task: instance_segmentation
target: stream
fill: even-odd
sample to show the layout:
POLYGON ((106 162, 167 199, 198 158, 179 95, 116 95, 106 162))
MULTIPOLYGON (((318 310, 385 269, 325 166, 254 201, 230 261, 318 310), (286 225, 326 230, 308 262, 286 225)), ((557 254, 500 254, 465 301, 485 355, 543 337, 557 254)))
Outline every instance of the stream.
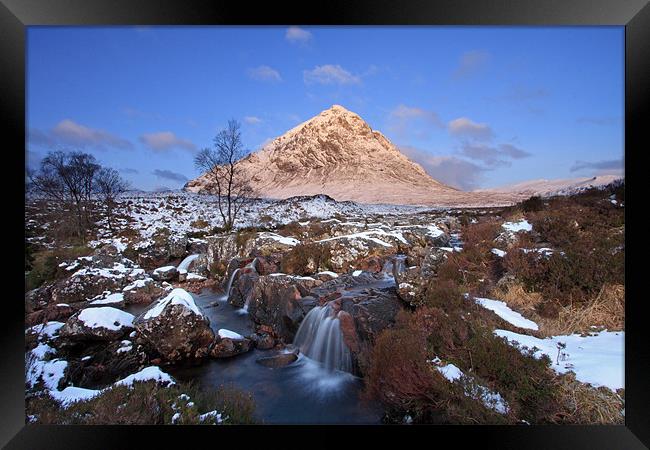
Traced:
MULTIPOLYGON (((378 403, 362 400, 363 381, 348 372, 328 370, 319 363, 301 354, 297 361, 285 367, 277 368, 266 367, 256 363, 257 359, 277 354, 283 351, 254 349, 246 353, 225 359, 210 359, 202 364, 193 366, 179 365, 166 367, 166 371, 180 381, 193 381, 206 388, 213 388, 223 385, 233 385, 252 394, 256 404, 255 417, 264 424, 379 424, 384 411, 378 403)), ((210 320, 210 325, 216 333, 221 327, 247 336, 255 330, 248 314, 242 314, 241 310, 227 303, 227 295, 205 289, 199 294, 193 294, 196 303, 210 320)))

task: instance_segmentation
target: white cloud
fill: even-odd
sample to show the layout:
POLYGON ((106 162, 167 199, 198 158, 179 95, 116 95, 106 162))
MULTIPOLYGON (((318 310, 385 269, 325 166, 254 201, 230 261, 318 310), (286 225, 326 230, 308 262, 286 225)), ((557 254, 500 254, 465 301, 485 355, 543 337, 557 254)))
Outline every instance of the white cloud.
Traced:
POLYGON ((285 35, 286 40, 292 43, 304 44, 308 42, 312 39, 312 33, 299 27, 293 26, 287 29, 285 35))
POLYGON ((249 77, 255 80, 260 81, 265 81, 278 82, 282 81, 282 79, 279 72, 271 67, 266 65, 262 65, 255 68, 252 68, 247 71, 249 77))
POLYGON ((400 151, 414 161, 421 165, 431 177, 443 183, 456 188, 468 191, 476 189, 483 178, 484 172, 489 169, 463 159, 452 156, 446 156, 434 155, 426 151, 411 147, 400 147, 400 151))
POLYGON ((255 116, 245 116, 243 120, 244 120, 244 122, 248 124, 255 125, 261 123, 262 121, 261 119, 255 116))
POLYGON ((134 147, 131 142, 103 130, 91 128, 77 123, 70 119, 64 119, 55 126, 51 132, 51 137, 65 145, 72 145, 82 147, 94 147, 100 149, 104 149, 108 147, 123 149, 130 149, 134 147))
POLYGON ((193 151, 197 148, 193 143, 188 140, 179 138, 173 133, 169 131, 163 131, 165 132, 160 132, 144 134, 140 137, 140 141, 149 148, 155 151, 164 151, 176 148, 181 148, 189 151, 193 151))
POLYGON ((494 135, 491 129, 486 123, 477 123, 465 117, 463 117, 450 121, 448 124, 449 131, 453 136, 470 138, 478 140, 488 140, 494 135))
POLYGON ((311 84, 316 83, 329 85, 330 84, 348 85, 361 83, 361 77, 354 75, 339 65, 328 65, 317 66, 311 70, 305 70, 303 73, 304 82, 307 84, 311 84))
POLYGON ((420 138, 425 138, 429 133, 432 127, 439 128, 443 126, 441 121, 437 113, 417 107, 413 107, 401 104, 390 112, 388 120, 388 129, 398 134, 403 137, 413 135, 420 138))

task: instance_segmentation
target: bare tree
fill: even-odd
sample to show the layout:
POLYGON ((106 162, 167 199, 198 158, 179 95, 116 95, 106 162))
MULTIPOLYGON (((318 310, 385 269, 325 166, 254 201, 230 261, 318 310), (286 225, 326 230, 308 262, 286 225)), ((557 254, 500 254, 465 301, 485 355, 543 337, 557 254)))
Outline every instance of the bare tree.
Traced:
POLYGON ((216 194, 218 209, 220 213, 226 230, 232 229, 243 206, 253 200, 254 192, 249 180, 237 164, 247 153, 244 149, 241 138, 240 124, 235 120, 230 120, 226 128, 220 131, 213 140, 214 149, 203 148, 195 158, 195 166, 205 172, 208 179, 213 185, 212 191, 216 194))
POLYGON ((126 191, 129 183, 122 178, 117 170, 110 168, 102 168, 97 174, 95 185, 95 191, 104 205, 108 224, 109 231, 113 232, 113 213, 117 198, 120 194, 126 191))
POLYGON ((30 186, 31 190, 61 205, 62 211, 67 208, 73 212, 75 220, 75 228, 77 236, 85 241, 85 232, 90 228, 92 203, 93 184, 95 176, 101 167, 92 155, 80 152, 66 153, 62 151, 50 152, 41 162, 40 170, 32 174, 30 186))

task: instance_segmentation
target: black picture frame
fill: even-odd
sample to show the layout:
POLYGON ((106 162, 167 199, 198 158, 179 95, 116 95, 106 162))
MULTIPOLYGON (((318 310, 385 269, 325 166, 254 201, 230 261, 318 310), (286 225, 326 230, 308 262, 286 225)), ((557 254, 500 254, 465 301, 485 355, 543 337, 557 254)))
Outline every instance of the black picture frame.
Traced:
MULTIPOLYGON (((5 192, 12 192, 5 207, 6 217, 17 229, 25 215, 19 191, 24 164, 25 126, 25 57, 26 27, 40 25, 291 25, 485 25, 518 26, 619 25, 626 29, 625 118, 625 151, 627 238, 633 241, 638 227, 631 219, 643 206, 641 171, 642 140, 645 136, 643 117, 649 117, 650 7, 647 0, 503 0, 481 1, 459 0, 431 1, 345 1, 264 3, 156 0, 0 0, 0 65, 2 121, 6 127, 4 169, 5 192)), ((24 312, 17 268, 7 264, 7 284, 15 284, 3 300, 4 323, 0 332, 3 354, 0 360, 0 384, 3 414, 0 423, 0 443, 9 448, 94 448, 136 448, 136 435, 150 446, 187 445, 188 440, 202 438, 221 446, 227 436, 246 446, 275 444, 308 446, 314 443, 336 445, 346 444, 353 432, 387 445, 403 445, 404 439, 423 438, 422 445, 440 445, 444 438, 462 446, 470 441, 485 448, 635 449, 650 445, 649 383, 650 363, 641 282, 645 265, 631 266, 628 261, 641 261, 642 246, 629 245, 626 253, 627 273, 626 333, 625 342, 626 418, 624 426, 491 426, 307 427, 272 426, 250 427, 99 427, 24 425, 24 312), (251 442, 254 437, 262 441, 258 445, 251 442)), ((7 239, 17 254, 22 243, 7 232, 7 239)))

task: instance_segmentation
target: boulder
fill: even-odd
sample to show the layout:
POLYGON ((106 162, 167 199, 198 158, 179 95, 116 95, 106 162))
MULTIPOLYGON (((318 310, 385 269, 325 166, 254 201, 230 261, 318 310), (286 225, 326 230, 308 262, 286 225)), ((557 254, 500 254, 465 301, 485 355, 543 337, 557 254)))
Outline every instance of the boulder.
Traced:
POLYGON ((188 272, 184 269, 180 269, 179 271, 178 269, 178 282, 185 282, 187 279, 188 272))
POLYGON ((207 263, 207 268, 218 262, 222 262, 226 265, 234 258, 239 256, 244 257, 251 253, 253 246, 253 240, 242 234, 232 233, 228 234, 213 236, 206 237, 207 245, 207 251, 206 255, 207 263))
POLYGON ((86 274, 74 275, 71 277, 61 281, 51 290, 51 303, 58 304, 68 304, 84 301, 102 294, 106 291, 117 291, 121 289, 126 280, 116 277, 108 277, 93 272, 86 274))
POLYGON ((259 277, 255 282, 249 296, 249 304, 248 311, 252 320, 257 324, 269 326, 275 334, 286 342, 290 342, 304 316, 313 306, 314 301, 303 303, 303 295, 307 295, 311 289, 322 282, 309 277, 297 277, 281 274, 259 277))
POLYGON ((49 284, 32 290, 27 292, 25 295, 25 313, 31 313, 46 307, 49 303, 51 299, 51 292, 54 285, 53 284, 49 284))
POLYGON ((253 294, 255 284, 259 278, 258 273, 253 268, 245 267, 240 269, 235 275, 228 298, 228 303, 237 307, 243 307, 246 303, 250 303, 250 299, 253 294))
POLYGON ((376 273, 381 272, 384 264, 383 258, 376 256, 370 256, 372 257, 365 258, 359 261, 357 268, 361 270, 376 273))
POLYGON ((251 340, 228 330, 220 329, 214 343, 209 355, 214 358, 225 358, 230 357, 247 352, 252 348, 251 340))
POLYGON ((174 289, 165 297, 156 302, 138 316, 135 321, 135 327, 138 333, 138 339, 146 346, 155 352, 167 362, 173 362, 185 359, 199 359, 208 355, 215 338, 214 334, 209 325, 209 319, 203 315, 188 292, 182 289, 174 289))
POLYGON ((183 235, 171 235, 168 240, 167 245, 167 250, 170 258, 180 258, 184 256, 187 250, 188 240, 187 236, 183 235))
POLYGON ((25 326, 34 326, 49 321, 61 321, 66 320, 78 310, 67 304, 55 304, 47 306, 43 309, 27 314, 25 318, 25 326))
POLYGON ((421 276, 420 267, 413 267, 395 276, 397 287, 397 292, 400 299, 411 306, 420 306, 423 301, 423 292, 425 285, 424 278, 421 276))
POLYGON ((152 279, 159 281, 167 281, 167 282, 175 280, 178 276, 178 269, 174 266, 163 266, 165 267, 160 267, 156 269, 152 272, 152 279))
POLYGON ((188 252, 191 254, 204 254, 207 252, 208 244, 207 240, 194 238, 188 238, 188 252))
POLYGON ((252 341, 256 348, 262 350, 267 350, 272 349, 275 345, 275 340, 271 334, 267 333, 255 333, 251 338, 252 341))
POLYGON ((295 352, 289 352, 285 353, 281 353, 273 356, 265 357, 260 358, 256 360, 257 363, 262 365, 266 367, 275 368, 279 368, 284 367, 294 362, 298 359, 298 354, 295 352))
POLYGON ((112 307, 94 307, 84 309, 76 313, 69 318, 59 332, 60 337, 72 341, 111 341, 119 339, 134 330, 133 324, 134 316, 128 313, 112 307))
POLYGON ((420 272, 423 278, 428 279, 437 276, 439 267, 446 261, 449 255, 449 251, 439 247, 429 247, 425 252, 422 259, 420 272))
POLYGON ((155 281, 151 278, 146 278, 141 280, 137 280, 123 288, 123 293, 126 304, 143 304, 150 303, 154 300, 159 298, 166 294, 167 291, 163 288, 161 284, 155 281))

